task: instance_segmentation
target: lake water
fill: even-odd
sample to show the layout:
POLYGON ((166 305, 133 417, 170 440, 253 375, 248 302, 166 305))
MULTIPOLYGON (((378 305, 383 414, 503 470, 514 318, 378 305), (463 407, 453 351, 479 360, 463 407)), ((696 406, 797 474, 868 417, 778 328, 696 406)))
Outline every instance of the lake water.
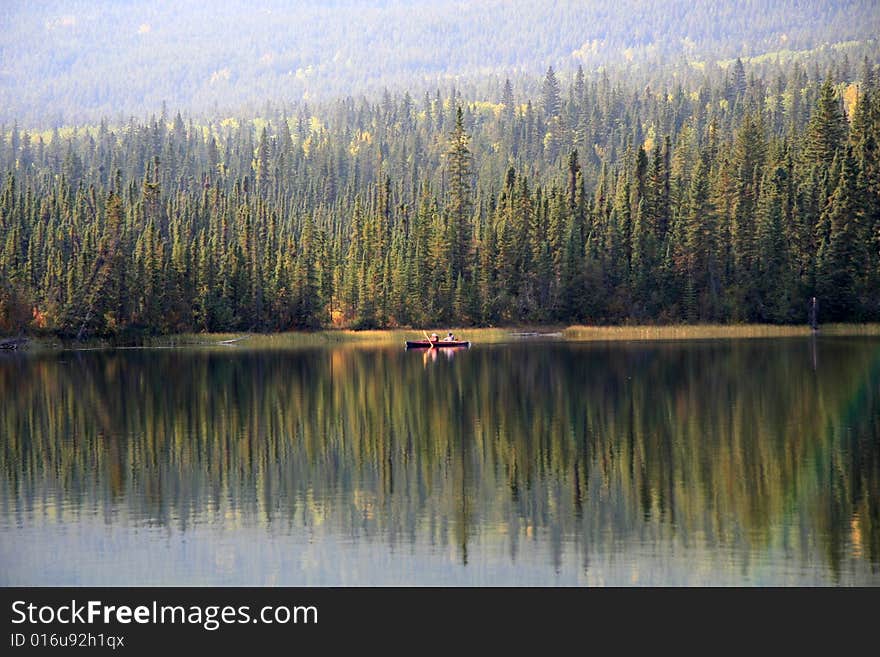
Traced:
POLYGON ((447 353, 406 352, 399 348, 338 347, 294 350, 196 349, 92 351, 0 356, 0 585, 371 585, 880 585, 880 338, 821 338, 623 343, 516 342, 447 353))

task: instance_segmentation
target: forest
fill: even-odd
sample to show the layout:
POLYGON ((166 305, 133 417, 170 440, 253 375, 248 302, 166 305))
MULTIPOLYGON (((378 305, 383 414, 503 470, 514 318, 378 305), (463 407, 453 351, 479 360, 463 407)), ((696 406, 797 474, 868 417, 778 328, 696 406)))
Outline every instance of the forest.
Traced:
POLYGON ((481 0, 475 3, 458 0, 233 0, 209 3, 192 0, 4 0, 0 20, 0 123, 47 127, 98 122, 103 116, 116 123, 159 111, 163 101, 206 118, 235 113, 259 114, 265 101, 322 102, 354 94, 409 91, 417 97, 452 80, 460 87, 479 84, 486 76, 525 85, 552 65, 556 70, 611 68, 618 74, 652 81, 667 67, 714 66, 716 61, 765 57, 771 52, 787 58, 804 51, 826 50, 877 41, 880 25, 876 0, 554 0, 481 0))
POLYGON ((490 326, 518 324, 736 322, 805 323, 811 297, 818 298, 820 321, 880 321, 880 89, 875 51, 854 62, 844 49, 809 57, 751 63, 740 59, 685 75, 675 66, 655 84, 581 67, 564 74, 549 67, 529 83, 487 80, 464 93, 451 83, 420 94, 397 90, 330 101, 267 104, 260 113, 204 119, 165 109, 149 118, 29 131, 15 122, 0 132, 0 332, 46 332, 75 337, 207 331, 275 331, 324 327, 490 326))

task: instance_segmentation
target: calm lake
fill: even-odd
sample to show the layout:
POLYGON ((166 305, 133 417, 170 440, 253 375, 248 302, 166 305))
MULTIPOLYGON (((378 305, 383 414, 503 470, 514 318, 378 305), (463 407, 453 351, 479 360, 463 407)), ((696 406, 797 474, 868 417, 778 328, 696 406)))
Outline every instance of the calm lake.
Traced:
POLYGON ((379 584, 492 585, 880 585, 880 338, 809 338, 627 343, 514 342, 443 354, 351 346, 289 350, 229 348, 94 351, 2 355, 0 363, 0 585, 356 585, 379 584))

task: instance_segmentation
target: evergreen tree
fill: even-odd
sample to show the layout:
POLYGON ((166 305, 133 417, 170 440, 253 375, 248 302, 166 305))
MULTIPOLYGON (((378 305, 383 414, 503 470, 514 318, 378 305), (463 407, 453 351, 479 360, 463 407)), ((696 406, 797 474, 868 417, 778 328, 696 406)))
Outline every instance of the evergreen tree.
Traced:
POLYGON ((544 78, 542 90, 542 107, 544 115, 547 120, 560 116, 562 108, 560 85, 551 65, 547 71, 544 78))
POLYGON ((453 242, 450 266, 453 277, 469 276, 466 266, 470 261, 470 254, 472 246, 472 228, 471 224, 472 202, 472 185, 471 176, 472 156, 468 146, 469 138, 464 127, 462 110, 460 106, 457 111, 455 127, 451 135, 449 149, 447 153, 449 190, 449 212, 453 242))
POLYGON ((859 317, 855 284, 864 264, 859 257, 859 233, 863 217, 861 199, 857 186, 857 173, 853 159, 847 155, 843 161, 834 191, 819 221, 828 227, 827 234, 820 243, 817 258, 816 294, 828 320, 837 321, 859 317))
POLYGON ((829 168, 839 148, 843 147, 846 134, 845 119, 838 100, 835 94, 831 78, 827 77, 821 87, 816 109, 813 114, 808 127, 804 152, 808 165, 829 168))

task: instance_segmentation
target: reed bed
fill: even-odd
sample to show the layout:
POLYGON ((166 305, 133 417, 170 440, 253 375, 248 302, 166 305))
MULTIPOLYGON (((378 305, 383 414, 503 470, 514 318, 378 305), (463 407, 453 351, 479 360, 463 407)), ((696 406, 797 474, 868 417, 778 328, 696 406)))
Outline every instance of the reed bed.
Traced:
MULTIPOLYGON (((767 338, 809 336, 812 332, 808 325, 775 325, 753 324, 721 325, 702 324, 697 325, 647 326, 570 326, 562 332, 564 339, 574 341, 635 340, 681 340, 767 338)), ((820 326, 819 335, 880 335, 880 324, 831 324, 820 326)))

